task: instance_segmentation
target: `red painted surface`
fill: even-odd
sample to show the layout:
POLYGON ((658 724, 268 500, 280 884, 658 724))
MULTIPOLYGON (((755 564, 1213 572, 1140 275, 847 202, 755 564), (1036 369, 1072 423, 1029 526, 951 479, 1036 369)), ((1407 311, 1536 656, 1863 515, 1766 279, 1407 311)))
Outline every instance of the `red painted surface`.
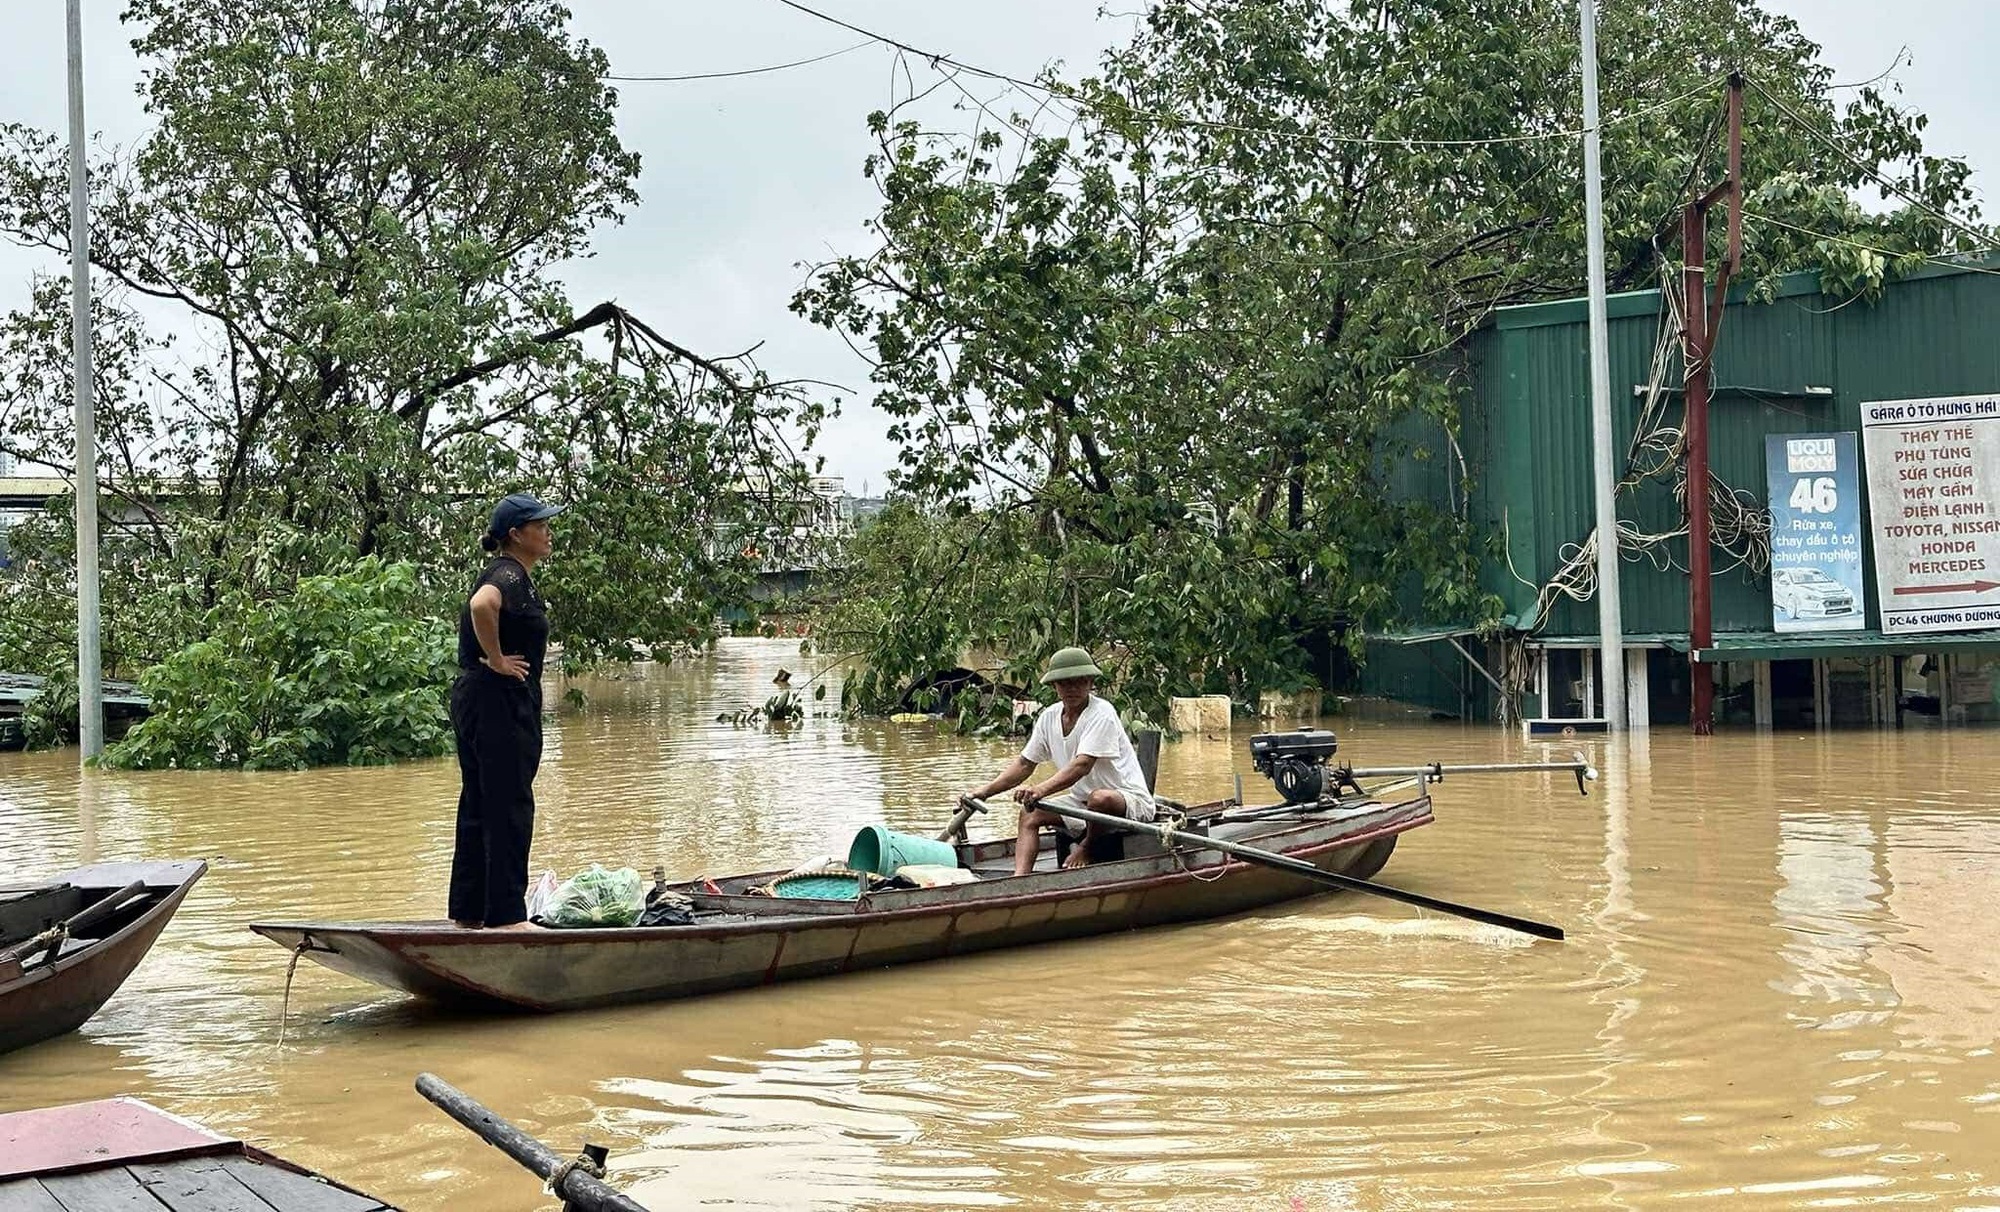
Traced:
POLYGON ((0 1115, 0 1180, 209 1152, 241 1150, 240 1143, 133 1098, 115 1098, 0 1115))

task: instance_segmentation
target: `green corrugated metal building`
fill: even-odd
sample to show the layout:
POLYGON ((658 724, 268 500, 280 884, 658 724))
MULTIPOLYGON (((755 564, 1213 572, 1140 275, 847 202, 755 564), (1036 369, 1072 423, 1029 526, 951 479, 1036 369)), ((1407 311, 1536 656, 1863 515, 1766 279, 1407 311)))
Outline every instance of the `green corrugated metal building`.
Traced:
MULTIPOLYGON (((1575 718, 1584 729, 1595 714, 1596 604, 1542 591, 1594 527, 1586 303, 1581 299, 1502 309, 1466 342, 1460 446, 1466 477, 1442 429, 1415 436, 1434 456, 1394 469, 1395 488, 1465 510, 1489 547, 1482 586, 1506 603, 1502 630, 1471 636, 1461 620, 1425 620, 1418 603, 1406 613, 1420 623, 1371 638, 1363 690, 1477 718, 1575 718)), ((1861 402, 2000 392, 2000 261, 1933 266, 1890 283, 1875 300, 1828 298, 1813 273, 1787 276, 1760 300, 1731 299, 1714 357, 1709 427, 1712 471, 1745 502, 1744 519, 1766 525, 1765 435, 1859 431, 1861 402)), ((1867 631, 1775 635, 1769 575, 1718 546, 1713 553, 1714 650, 1699 655, 1718 664, 1718 722, 1792 722, 1803 710, 1812 722, 1888 722, 1936 707, 1940 720, 2000 715, 1976 699, 1999 671, 2000 632, 1884 637, 1876 629, 1873 552, 1865 552, 1867 631)), ((1678 535, 1624 553, 1621 594, 1631 690, 1655 724, 1686 720, 1689 611, 1686 538, 1678 535)), ((1682 423, 1680 332, 1658 290, 1610 296, 1608 303, 1614 445, 1629 475, 1667 458, 1659 448, 1633 450, 1634 432, 1653 398, 1652 427, 1682 423)), ((1619 491, 1620 523, 1649 537, 1684 529, 1670 469, 1619 491)))

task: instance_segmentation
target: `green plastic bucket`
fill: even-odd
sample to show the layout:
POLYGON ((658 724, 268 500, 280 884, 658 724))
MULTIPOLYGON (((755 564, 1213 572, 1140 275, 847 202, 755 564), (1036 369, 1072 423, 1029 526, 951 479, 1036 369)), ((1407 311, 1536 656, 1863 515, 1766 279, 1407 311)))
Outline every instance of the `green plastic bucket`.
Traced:
POLYGON ((893 875, 897 868, 909 865, 928 865, 957 866, 957 852, 952 844, 920 836, 895 832, 879 825, 869 825, 858 832, 850 848, 847 863, 850 868, 886 876, 893 875))

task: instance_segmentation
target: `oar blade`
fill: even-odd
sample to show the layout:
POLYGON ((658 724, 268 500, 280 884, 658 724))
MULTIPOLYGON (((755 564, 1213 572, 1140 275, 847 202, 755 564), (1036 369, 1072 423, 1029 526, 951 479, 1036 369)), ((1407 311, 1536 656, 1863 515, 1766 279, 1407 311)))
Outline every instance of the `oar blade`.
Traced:
POLYGON ((1047 799, 1037 801, 1037 806, 1056 814, 1094 824, 1149 833, 1170 844, 1183 844, 1212 850, 1250 862, 1296 874, 1336 888, 1361 892, 1557 941, 1565 937, 1559 926, 1442 900, 1326 870, 1295 858, 1241 843, 1104 814, 1047 799))

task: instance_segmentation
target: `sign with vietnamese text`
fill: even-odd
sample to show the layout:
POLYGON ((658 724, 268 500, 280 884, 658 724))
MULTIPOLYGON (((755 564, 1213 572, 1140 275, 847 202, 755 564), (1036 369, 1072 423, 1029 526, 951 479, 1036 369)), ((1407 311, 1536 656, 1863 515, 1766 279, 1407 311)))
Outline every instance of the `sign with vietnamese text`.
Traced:
POLYGON ((1881 624, 1885 635, 2000 628, 2000 394, 1862 403, 1861 412, 1869 482, 1881 624))
POLYGON ((1771 588, 1774 631, 1780 632, 1854 630, 1864 627, 1862 553, 1860 537, 1859 480, 1855 434, 1846 432, 1826 434, 1767 434, 1767 481, 1771 518, 1771 588))

